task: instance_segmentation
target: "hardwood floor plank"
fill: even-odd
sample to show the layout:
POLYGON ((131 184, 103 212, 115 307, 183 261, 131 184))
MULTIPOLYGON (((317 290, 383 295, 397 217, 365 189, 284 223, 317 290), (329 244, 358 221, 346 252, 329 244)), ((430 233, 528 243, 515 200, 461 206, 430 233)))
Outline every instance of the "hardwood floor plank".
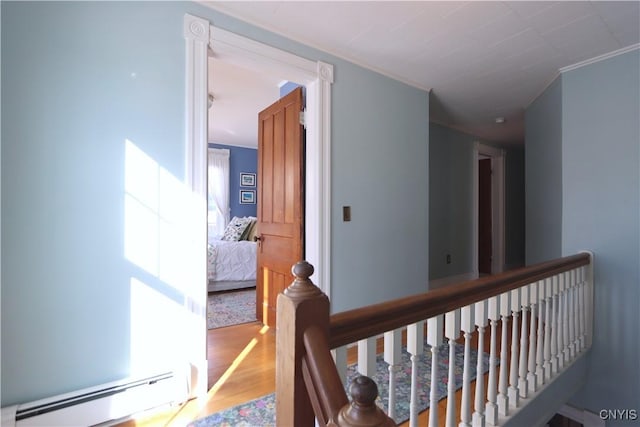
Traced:
MULTIPOLYGON (((275 391, 275 330, 264 327, 257 322, 209 330, 207 346, 210 370, 208 374, 209 392, 206 398, 192 400, 180 406, 157 411, 138 420, 131 420, 118 425, 127 427, 138 426, 183 426, 194 420, 265 395, 275 391)), ((439 400, 439 425, 444 425, 447 399, 439 400)), ((355 363, 357 359, 357 347, 353 347, 348 350, 348 363, 355 363)), ((419 424, 425 426, 428 422, 429 410, 419 415, 419 424)), ((457 390, 456 396, 457 420, 460 416, 461 390, 457 390)), ((473 333, 472 348, 477 348, 477 333, 473 333)), ((485 333, 485 349, 489 348, 490 335, 485 333)), ((475 382, 473 380, 471 402, 475 400, 475 382)), ((377 351, 382 351, 382 339, 378 339, 377 351)), ((489 374, 485 374, 485 397, 489 374)), ((406 334, 403 334, 403 342, 406 343, 406 334)), ((496 350, 500 353, 500 342, 496 350)), ((402 426, 409 426, 406 421, 402 426)))

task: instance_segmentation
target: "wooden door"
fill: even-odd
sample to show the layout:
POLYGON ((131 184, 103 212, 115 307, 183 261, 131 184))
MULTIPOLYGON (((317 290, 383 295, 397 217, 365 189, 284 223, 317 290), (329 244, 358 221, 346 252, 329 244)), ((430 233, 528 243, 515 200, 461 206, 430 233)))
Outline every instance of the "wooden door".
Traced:
POLYGON ((277 295, 290 285, 293 279, 291 269, 294 264, 303 259, 304 253, 304 156, 304 134, 300 121, 300 113, 303 108, 302 88, 298 88, 259 113, 258 158, 258 199, 257 203, 258 233, 257 278, 256 283, 257 294, 256 315, 258 320, 271 327, 276 325, 276 303, 277 295))
POLYGON ((491 168, 491 159, 481 159, 479 162, 479 171, 478 206, 479 210, 478 215, 478 269, 480 274, 491 274, 492 248, 492 219, 491 168))

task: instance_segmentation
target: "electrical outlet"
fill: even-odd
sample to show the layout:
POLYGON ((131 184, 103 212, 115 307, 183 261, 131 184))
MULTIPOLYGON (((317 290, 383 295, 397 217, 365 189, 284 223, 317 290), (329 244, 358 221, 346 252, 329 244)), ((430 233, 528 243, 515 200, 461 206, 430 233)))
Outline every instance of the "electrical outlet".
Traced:
POLYGON ((446 256, 446 264, 451 264, 452 260, 451 262, 451 256, 452 255, 448 254, 446 256))

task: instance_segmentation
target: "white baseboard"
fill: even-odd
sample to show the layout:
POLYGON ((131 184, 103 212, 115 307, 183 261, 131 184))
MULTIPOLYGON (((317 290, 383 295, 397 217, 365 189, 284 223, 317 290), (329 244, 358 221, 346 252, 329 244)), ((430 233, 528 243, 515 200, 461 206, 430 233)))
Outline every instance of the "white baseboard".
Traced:
POLYGON ((585 410, 576 408, 565 404, 558 412, 558 414, 575 421, 581 424, 585 427, 606 427, 606 422, 599 415, 585 410))
POLYGON ((183 376, 177 377, 172 371, 162 374, 140 379, 128 379, 114 382, 28 403, 2 408, 2 426, 26 427, 31 426, 92 425, 106 423, 110 421, 124 418, 132 414, 170 403, 187 400, 187 382, 183 376))

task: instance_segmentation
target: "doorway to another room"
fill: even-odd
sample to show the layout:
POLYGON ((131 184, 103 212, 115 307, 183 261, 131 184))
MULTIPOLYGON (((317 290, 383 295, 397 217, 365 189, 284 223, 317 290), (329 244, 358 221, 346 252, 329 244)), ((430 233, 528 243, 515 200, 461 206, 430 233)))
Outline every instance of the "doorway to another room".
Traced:
POLYGON ((474 182, 473 189, 474 199, 472 241, 474 271, 475 277, 499 273, 504 270, 505 249, 504 232, 504 150, 485 145, 476 142, 474 149, 474 171, 473 176, 474 182))

